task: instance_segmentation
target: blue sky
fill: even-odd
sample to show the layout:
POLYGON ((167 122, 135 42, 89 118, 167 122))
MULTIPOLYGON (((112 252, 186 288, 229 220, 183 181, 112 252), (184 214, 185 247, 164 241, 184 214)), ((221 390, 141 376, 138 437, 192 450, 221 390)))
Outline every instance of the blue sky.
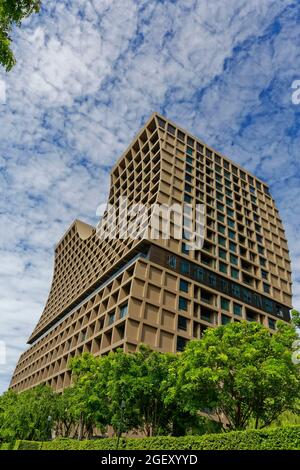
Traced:
POLYGON ((16 362, 42 311, 51 282, 54 246, 75 217, 93 224, 97 222, 96 207, 107 198, 110 168, 138 130, 153 111, 160 111, 269 183, 285 225, 293 261, 294 279, 294 305, 300 308, 300 237, 298 231, 300 216, 300 105, 294 105, 291 101, 293 80, 300 79, 300 3, 281 0, 159 0, 62 0, 58 2, 45 2, 42 12, 26 21, 23 28, 14 32, 14 48, 18 63, 10 74, 0 71, 0 340, 7 343, 7 365, 0 365, 0 390, 5 390, 16 362))

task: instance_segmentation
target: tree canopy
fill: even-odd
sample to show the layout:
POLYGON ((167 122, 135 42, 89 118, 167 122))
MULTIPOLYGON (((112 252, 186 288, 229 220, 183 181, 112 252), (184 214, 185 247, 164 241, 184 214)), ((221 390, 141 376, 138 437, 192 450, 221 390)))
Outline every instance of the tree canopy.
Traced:
POLYGON ((253 419, 256 428, 268 426, 285 410, 294 410, 300 392, 299 369, 292 361, 291 348, 297 333, 293 327, 282 322, 277 322, 277 330, 273 335, 264 327, 258 323, 243 322, 239 323, 230 323, 225 326, 207 330, 202 339, 189 342, 172 372, 174 385, 168 391, 169 400, 183 402, 185 410, 192 412, 196 410, 207 409, 221 417, 225 418, 229 429, 245 429, 253 419))
POLYGON ((11 48, 11 33, 14 26, 20 26, 23 20, 28 17, 33 13, 37 13, 40 9, 41 0, 0 0, 0 64, 5 67, 6 71, 10 71, 16 62, 14 55, 11 48))
POLYGON ((50 437, 51 432, 63 437, 91 437, 95 428, 104 434, 110 426, 116 435, 130 431, 137 431, 147 436, 166 435, 202 434, 219 431, 222 426, 224 430, 255 428, 261 428, 285 421, 297 422, 299 415, 300 382, 299 377, 300 364, 293 360, 293 344, 297 336, 297 314, 290 325, 278 320, 276 331, 272 333, 262 325, 254 322, 236 322, 206 330, 201 340, 191 340, 181 354, 164 354, 142 345, 136 353, 125 353, 121 350, 98 357, 85 353, 72 359, 69 365, 72 372, 72 385, 59 394, 53 392, 49 387, 42 385, 19 394, 9 391, 0 397, 0 439, 7 441, 15 439, 44 440, 50 437))

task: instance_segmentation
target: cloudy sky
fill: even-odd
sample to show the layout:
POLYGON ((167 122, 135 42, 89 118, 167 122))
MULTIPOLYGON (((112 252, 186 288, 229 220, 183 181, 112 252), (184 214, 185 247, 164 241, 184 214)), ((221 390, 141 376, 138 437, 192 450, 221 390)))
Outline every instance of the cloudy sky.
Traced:
POLYGON ((19 355, 24 349, 28 338, 42 311, 51 282, 54 246, 75 217, 93 224, 97 223, 96 208, 107 197, 110 168, 138 130, 153 111, 160 111, 269 183, 285 224, 293 260, 295 305, 300 307, 300 251, 298 227, 300 219, 300 106, 292 103, 292 82, 300 77, 300 5, 298 1, 278 0, 69 0, 53 1, 46 2, 41 13, 29 19, 22 28, 14 32, 14 49, 19 64, 8 74, 0 70, 0 337, 7 346, 7 365, 0 365, 0 391, 5 390, 19 355))

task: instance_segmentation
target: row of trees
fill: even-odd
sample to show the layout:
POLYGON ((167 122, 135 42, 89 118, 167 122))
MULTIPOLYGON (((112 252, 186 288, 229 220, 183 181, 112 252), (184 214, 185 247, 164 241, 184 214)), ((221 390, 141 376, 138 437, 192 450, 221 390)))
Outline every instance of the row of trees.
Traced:
POLYGON ((86 353, 70 362, 74 384, 61 394, 57 394, 44 385, 19 394, 9 391, 0 397, 0 438, 4 440, 19 438, 36 440, 49 439, 52 432, 63 437, 91 436, 96 428, 104 433, 110 425, 116 434, 136 430, 147 435, 200 433, 217 431, 221 427, 225 430, 265 427, 276 421, 284 412, 299 413, 299 394, 300 390, 299 365, 292 358, 292 346, 297 336, 295 326, 278 321, 276 333, 272 334, 262 324, 241 322, 206 330, 202 339, 189 342, 184 352, 179 354, 162 354, 142 345, 138 352, 129 354, 119 351, 98 358, 86 353), (203 412, 214 417, 213 421, 203 416, 203 412))

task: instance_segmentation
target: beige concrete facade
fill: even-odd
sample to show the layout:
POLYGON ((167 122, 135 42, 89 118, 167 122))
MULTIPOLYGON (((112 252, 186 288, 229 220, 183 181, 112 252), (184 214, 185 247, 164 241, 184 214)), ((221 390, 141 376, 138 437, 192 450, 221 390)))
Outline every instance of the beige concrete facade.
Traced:
MULTIPOLYGON (((205 205, 205 240, 202 250, 187 250, 188 239, 159 238, 100 240, 95 228, 80 221, 75 221, 57 245, 55 251, 55 263, 52 287, 43 313, 29 340, 29 348, 21 355, 9 387, 19 392, 45 382, 58 391, 69 385, 71 380, 68 362, 75 355, 88 351, 97 356, 121 347, 126 351, 134 351, 139 343, 145 343, 161 351, 181 351, 189 339, 201 337, 205 328, 243 319, 260 322, 274 331, 277 318, 289 321, 289 310, 292 306, 291 287, 291 271, 288 247, 279 213, 265 183, 162 116, 154 113, 112 170, 109 203, 116 205, 121 197, 126 197, 130 204, 139 203, 150 206, 157 203, 170 205, 187 203, 191 206, 191 219, 197 203, 205 205)), ((188 215, 185 221, 185 233, 190 230, 191 222, 188 215)), ((174 220, 171 225, 171 234, 174 229, 174 220)))

